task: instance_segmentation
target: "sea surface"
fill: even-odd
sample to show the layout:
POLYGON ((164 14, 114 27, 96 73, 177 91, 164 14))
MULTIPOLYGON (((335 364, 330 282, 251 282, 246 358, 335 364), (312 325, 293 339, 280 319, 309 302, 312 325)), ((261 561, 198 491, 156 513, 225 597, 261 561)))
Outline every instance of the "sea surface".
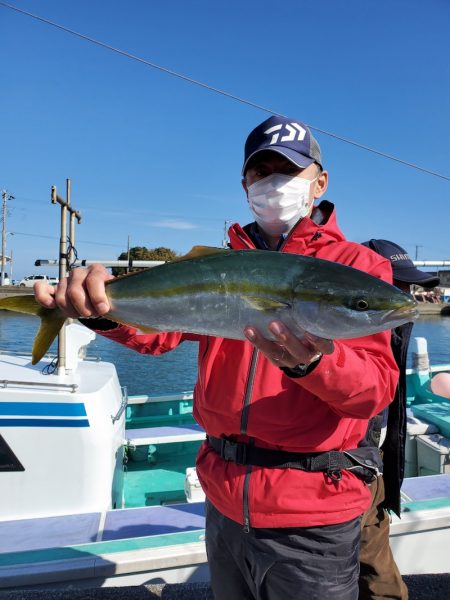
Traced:
MULTIPOLYGON (((174 350, 161 356, 142 355, 98 335, 88 348, 88 356, 97 357, 115 364, 121 384, 127 386, 129 395, 142 394, 154 395, 192 390, 196 380, 197 366, 197 344, 193 342, 186 342, 174 350)), ((26 315, 19 315, 5 311, 0 311, 0 351, 5 352, 17 352, 30 353, 35 334, 38 326, 38 318, 26 315)), ((428 350, 431 364, 450 363, 450 317, 429 316, 420 318, 414 326, 410 348, 410 355, 414 348, 414 337, 425 337, 428 343, 428 350)), ((411 363, 411 358, 409 354, 408 367, 411 363)), ((56 344, 52 348, 56 353, 56 344)))

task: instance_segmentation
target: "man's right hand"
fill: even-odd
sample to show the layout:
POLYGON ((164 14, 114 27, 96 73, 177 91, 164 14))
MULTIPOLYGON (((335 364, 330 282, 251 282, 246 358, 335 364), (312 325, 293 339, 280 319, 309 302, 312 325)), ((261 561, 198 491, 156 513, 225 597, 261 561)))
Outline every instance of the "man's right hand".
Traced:
POLYGON ((70 271, 68 277, 59 282, 58 286, 51 286, 43 282, 37 282, 34 287, 35 296, 37 301, 46 308, 58 308, 69 318, 104 316, 111 308, 105 290, 105 282, 114 278, 101 264, 95 264, 86 268, 76 268, 70 271))

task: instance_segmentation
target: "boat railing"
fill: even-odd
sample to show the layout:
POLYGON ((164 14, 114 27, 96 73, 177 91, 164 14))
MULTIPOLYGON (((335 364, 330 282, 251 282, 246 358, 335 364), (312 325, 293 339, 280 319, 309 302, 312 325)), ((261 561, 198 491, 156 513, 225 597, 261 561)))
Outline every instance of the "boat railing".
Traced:
POLYGON ((118 411, 115 416, 111 415, 112 422, 113 424, 120 419, 121 416, 126 409, 128 402, 128 394, 127 387, 125 386, 121 386, 122 395, 122 399, 121 404, 118 411))
POLYGON ((75 384, 53 383, 40 381, 40 382, 25 381, 17 380, 10 380, 4 379, 0 381, 0 387, 5 388, 19 386, 17 387, 44 388, 55 389, 59 390, 64 389, 69 389, 72 393, 76 392, 79 386, 75 384))
POLYGON ((160 402, 183 401, 188 401, 193 400, 193 391, 185 391, 177 393, 160 395, 133 395, 128 397, 128 405, 139 404, 148 404, 160 402))
MULTIPOLYGON (((18 356, 31 359, 32 355, 31 352, 18 350, 4 349, 0 349, 0 355, 9 355, 18 356)), ((84 361, 95 362, 102 362, 103 360, 101 356, 93 355, 86 355, 82 357, 84 361)), ((45 356, 51 360, 57 358, 57 354, 48 352, 45 356)))

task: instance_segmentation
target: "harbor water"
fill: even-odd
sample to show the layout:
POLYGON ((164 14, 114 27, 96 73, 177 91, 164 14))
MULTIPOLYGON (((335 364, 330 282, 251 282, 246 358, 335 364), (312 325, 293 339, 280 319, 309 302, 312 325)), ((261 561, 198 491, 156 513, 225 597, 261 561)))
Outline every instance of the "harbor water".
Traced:
MULTIPOLYGON (((122 386, 127 386, 129 395, 142 394, 157 395, 192 390, 196 380, 197 368, 197 343, 186 342, 171 352, 161 356, 141 355, 98 335, 88 348, 88 357, 97 357, 101 360, 114 363, 122 386)), ((29 355, 38 325, 38 320, 34 317, 0 310, 0 348, 2 352, 22 352, 29 355)), ((412 337, 425 337, 428 342, 428 348, 431 364, 440 364, 450 362, 450 317, 431 316, 419 318, 414 327, 412 337)), ((56 343, 51 350, 56 353, 56 343)), ((409 366, 412 360, 408 356, 409 366)))

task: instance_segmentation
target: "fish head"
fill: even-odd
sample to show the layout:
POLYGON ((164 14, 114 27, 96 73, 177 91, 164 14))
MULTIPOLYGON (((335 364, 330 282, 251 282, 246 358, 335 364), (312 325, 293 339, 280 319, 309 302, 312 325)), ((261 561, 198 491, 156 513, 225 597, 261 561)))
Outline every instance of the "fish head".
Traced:
POLYGON ((299 327, 321 337, 332 339, 358 338, 391 329, 415 320, 418 316, 417 303, 411 295, 379 279, 359 270, 338 264, 338 269, 333 273, 323 273, 323 277, 314 279, 305 285, 305 281, 299 282, 294 291, 294 317, 299 327))

